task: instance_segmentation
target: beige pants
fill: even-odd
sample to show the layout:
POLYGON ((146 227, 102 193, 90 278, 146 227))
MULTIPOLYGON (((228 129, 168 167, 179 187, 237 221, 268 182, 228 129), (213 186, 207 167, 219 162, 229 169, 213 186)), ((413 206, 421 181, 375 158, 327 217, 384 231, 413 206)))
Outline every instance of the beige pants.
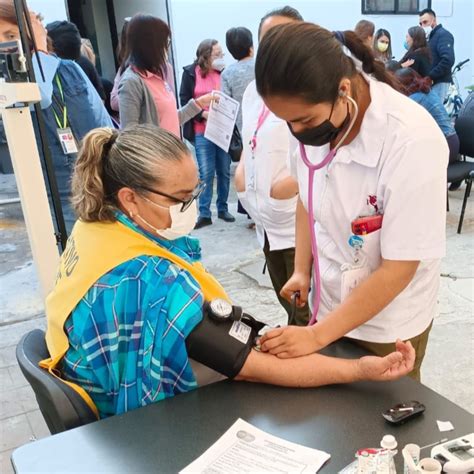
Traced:
MULTIPOLYGON (((420 371, 421 366, 425 353, 428 341, 429 334, 432 327, 432 322, 424 332, 408 340, 412 343, 412 344, 416 352, 416 358, 413 370, 407 375, 416 380, 420 381, 421 374, 420 371)), ((395 343, 379 343, 363 341, 350 338, 346 338, 367 350, 379 356, 385 356, 394 351, 395 351, 395 343)))

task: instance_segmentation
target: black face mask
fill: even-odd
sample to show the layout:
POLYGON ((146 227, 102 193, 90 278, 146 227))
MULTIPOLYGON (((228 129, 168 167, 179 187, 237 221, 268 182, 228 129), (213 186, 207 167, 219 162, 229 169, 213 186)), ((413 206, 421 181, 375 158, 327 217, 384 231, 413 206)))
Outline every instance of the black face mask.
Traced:
POLYGON ((335 127, 330 120, 332 114, 332 110, 329 118, 316 127, 304 130, 296 134, 293 130, 290 123, 288 123, 288 127, 295 138, 304 145, 315 146, 322 146, 329 143, 337 137, 339 133, 345 129, 350 122, 349 106, 347 106, 347 115, 340 127, 335 127))

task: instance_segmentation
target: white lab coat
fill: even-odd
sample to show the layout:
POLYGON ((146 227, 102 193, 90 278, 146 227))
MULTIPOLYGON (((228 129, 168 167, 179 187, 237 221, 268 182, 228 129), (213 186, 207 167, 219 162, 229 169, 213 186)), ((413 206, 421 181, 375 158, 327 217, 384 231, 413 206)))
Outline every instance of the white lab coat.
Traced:
POLYGON ((257 136, 257 145, 253 154, 250 145, 263 105, 263 101, 256 91, 255 81, 251 81, 245 92, 242 103, 243 125, 242 129, 243 149, 243 155, 245 170, 245 191, 237 194, 243 206, 255 222, 258 241, 263 249, 265 231, 267 235, 271 252, 295 247, 295 220, 297 197, 284 200, 273 199, 270 195, 272 184, 290 175, 287 162, 290 145, 290 138, 286 122, 270 113, 259 129, 257 136))
MULTIPOLYGON (((446 185, 446 174, 449 152, 444 136, 434 120, 422 107, 385 84, 366 77, 370 85, 371 102, 365 114, 359 135, 348 145, 341 147, 334 159, 327 167, 316 172, 314 187, 314 209, 321 277, 321 303, 318 317, 320 321, 341 302, 341 266, 353 263, 354 251, 347 242, 351 235, 351 222, 360 216, 370 215, 378 211, 383 213, 383 224, 381 229, 364 237, 363 253, 372 272, 379 266, 382 258, 390 260, 416 260, 421 262, 411 283, 380 314, 346 335, 359 340, 382 343, 393 342, 396 338, 407 339, 419 335, 429 326, 436 312, 440 273, 440 259, 445 255, 446 185)), ((291 172, 299 182, 300 196, 306 209, 308 196, 308 170, 298 153, 291 161, 291 172)), ((311 163, 318 163, 328 154, 329 146, 305 147, 311 163)))

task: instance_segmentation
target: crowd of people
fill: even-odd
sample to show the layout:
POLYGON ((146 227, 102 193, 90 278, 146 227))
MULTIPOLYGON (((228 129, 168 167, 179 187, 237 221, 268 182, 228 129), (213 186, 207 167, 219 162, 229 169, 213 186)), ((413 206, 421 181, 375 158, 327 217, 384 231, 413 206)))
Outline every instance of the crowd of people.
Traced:
MULTIPOLYGON (((187 356, 186 339, 206 315, 207 308, 217 298, 231 303, 224 289, 202 268, 199 241, 188 234, 211 224, 214 177, 217 181, 217 217, 229 223, 235 220, 228 207, 232 163, 228 153, 203 136, 214 90, 220 90, 242 103, 236 126, 242 137, 242 154, 234 176, 241 209, 253 220, 276 295, 288 314, 288 326, 269 331, 258 340, 259 351, 250 351, 236 378, 293 386, 313 386, 364 379, 389 380, 408 374, 418 380, 437 302, 440 259, 444 256, 445 230, 446 166, 458 157, 459 141, 442 104, 454 60, 453 39, 429 8, 420 12, 419 25, 408 29, 405 40, 406 55, 394 62, 390 32, 363 19, 353 30, 332 32, 306 21, 296 9, 288 6, 271 11, 259 21, 257 56, 251 32, 243 26, 229 29, 225 45, 236 62, 226 67, 223 48, 216 39, 204 39, 197 47, 195 61, 183 68, 178 104, 173 71, 167 56, 173 35, 166 21, 140 13, 125 21, 118 52, 120 65, 113 84, 101 79, 94 67, 94 52, 71 22, 55 22, 44 28, 37 14, 31 13, 38 50, 33 64, 42 63, 46 79, 39 83, 48 136, 69 230, 73 228, 53 292, 47 300, 49 362, 44 367, 61 370, 66 379, 78 385, 101 417, 113 415, 198 387, 202 382, 187 356), (316 352, 344 337, 376 355, 354 362, 323 357, 316 352), (63 130, 71 131, 79 151, 66 148, 58 137, 63 130), (195 161, 183 139, 194 145, 195 161)), ((19 38, 12 0, 0 0, 0 38, 19 38)))

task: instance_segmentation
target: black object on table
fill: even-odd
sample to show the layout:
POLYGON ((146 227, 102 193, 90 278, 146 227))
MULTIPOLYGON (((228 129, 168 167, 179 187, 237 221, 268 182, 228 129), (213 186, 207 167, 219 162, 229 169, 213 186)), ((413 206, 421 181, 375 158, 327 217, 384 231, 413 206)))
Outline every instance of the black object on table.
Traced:
MULTIPOLYGON (((62 473, 70 472, 145 473, 176 473, 192 462, 213 444, 237 419, 241 418, 263 430, 287 440, 331 453, 331 458, 320 472, 335 473, 351 462, 357 449, 367 447, 378 447, 384 433, 396 436, 400 450, 406 443, 415 443, 421 446, 432 443, 444 438, 454 439, 473 431, 474 417, 463 409, 419 383, 405 377, 397 382, 379 383, 367 382, 307 389, 293 389, 242 382, 223 381, 119 416, 113 417, 31 443, 15 450, 12 455, 12 462, 17 474, 33 472, 62 473), (401 426, 389 425, 380 414, 395 404, 410 400, 418 400, 426 405, 425 413, 401 426), (440 434, 435 420, 451 421, 456 430, 440 434)), ((361 350, 346 341, 333 345, 325 351, 329 355, 352 358, 361 355, 361 350)), ((397 471, 403 472, 402 456, 400 452, 396 457, 397 471)), ((421 457, 429 457, 430 449, 421 452, 421 457)))

